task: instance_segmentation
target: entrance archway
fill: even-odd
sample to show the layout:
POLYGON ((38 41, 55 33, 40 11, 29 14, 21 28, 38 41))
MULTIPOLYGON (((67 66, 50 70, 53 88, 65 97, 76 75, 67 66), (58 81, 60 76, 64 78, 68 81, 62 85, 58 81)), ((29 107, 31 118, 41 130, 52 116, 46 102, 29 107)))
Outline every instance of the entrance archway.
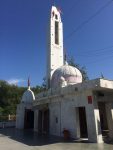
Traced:
POLYGON ((85 107, 78 107, 79 117, 80 133, 80 137, 83 138, 88 138, 87 125, 86 116, 86 112, 85 107))
POLYGON ((25 109, 24 123, 24 129, 33 129, 34 127, 34 112, 30 109, 25 109))
POLYGON ((98 102, 98 107, 100 116, 100 120, 102 133, 103 136, 107 136, 109 131, 108 128, 107 115, 106 113, 105 102, 98 102))

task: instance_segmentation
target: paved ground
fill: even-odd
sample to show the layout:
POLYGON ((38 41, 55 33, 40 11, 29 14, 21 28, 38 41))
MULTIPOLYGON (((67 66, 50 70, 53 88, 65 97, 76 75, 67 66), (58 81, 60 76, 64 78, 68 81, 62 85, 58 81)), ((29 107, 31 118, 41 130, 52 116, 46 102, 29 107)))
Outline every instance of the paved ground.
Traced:
POLYGON ((85 142, 86 143, 82 142, 72 141, 67 141, 67 142, 62 139, 52 136, 40 136, 33 132, 34 131, 26 130, 27 131, 12 129, 8 128, 10 129, 0 129, 0 150, 113 150, 113 145, 112 143, 106 144, 108 143, 101 144, 97 144, 85 142))

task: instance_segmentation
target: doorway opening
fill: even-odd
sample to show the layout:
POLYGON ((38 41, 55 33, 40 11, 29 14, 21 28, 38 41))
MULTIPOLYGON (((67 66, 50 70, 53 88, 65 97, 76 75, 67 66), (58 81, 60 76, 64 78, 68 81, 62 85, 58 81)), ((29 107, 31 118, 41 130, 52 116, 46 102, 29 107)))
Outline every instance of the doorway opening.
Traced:
POLYGON ((38 133, 41 134, 49 134, 49 109, 45 109, 47 110, 39 110, 38 119, 38 133))
POLYGON ((24 123, 24 129, 33 129, 34 127, 34 111, 33 111, 30 109, 25 109, 24 123))
POLYGON ((88 138, 87 125, 86 116, 86 112, 85 107, 78 107, 79 117, 80 133, 80 137, 83 138, 88 138))
POLYGON ((106 137, 107 136, 109 131, 108 128, 107 118, 105 106, 105 102, 98 102, 98 106, 100 117, 101 130, 102 132, 103 137, 106 137))

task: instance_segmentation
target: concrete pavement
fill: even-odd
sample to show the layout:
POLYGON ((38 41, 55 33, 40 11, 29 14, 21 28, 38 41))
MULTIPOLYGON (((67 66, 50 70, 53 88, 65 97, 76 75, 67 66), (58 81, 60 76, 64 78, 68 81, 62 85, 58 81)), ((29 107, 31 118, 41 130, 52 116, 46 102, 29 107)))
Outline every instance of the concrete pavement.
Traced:
POLYGON ((107 143, 102 144, 98 144, 85 142, 69 141, 65 141, 61 138, 56 137, 52 136, 40 136, 33 132, 34 131, 28 130, 20 130, 9 128, 5 129, 0 129, 0 150, 113 150, 113 144, 111 143, 107 144, 107 143))

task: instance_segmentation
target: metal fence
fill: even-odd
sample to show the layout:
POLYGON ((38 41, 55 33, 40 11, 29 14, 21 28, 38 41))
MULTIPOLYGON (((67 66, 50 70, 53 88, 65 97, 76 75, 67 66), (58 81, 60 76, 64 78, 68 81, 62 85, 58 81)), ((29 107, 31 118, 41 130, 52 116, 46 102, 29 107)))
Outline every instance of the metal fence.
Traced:
POLYGON ((0 115, 0 122, 7 121, 15 121, 16 119, 16 115, 0 115))

